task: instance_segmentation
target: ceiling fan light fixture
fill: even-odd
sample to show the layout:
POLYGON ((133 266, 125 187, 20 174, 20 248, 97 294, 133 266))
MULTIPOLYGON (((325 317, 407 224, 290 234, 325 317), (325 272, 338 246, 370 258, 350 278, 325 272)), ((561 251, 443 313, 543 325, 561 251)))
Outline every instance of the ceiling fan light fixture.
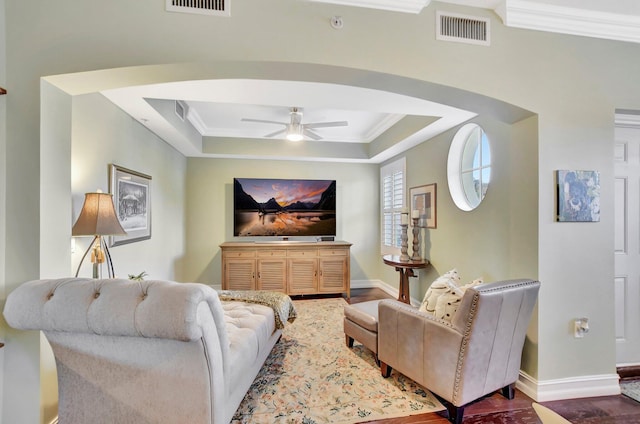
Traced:
POLYGON ((290 141, 302 141, 304 138, 303 132, 304 130, 302 124, 297 123, 293 123, 288 125, 287 124, 287 129, 285 138, 290 141))
POLYGON ((319 128, 337 127, 348 126, 348 121, 319 122, 303 123, 303 114, 301 108, 293 107, 290 110, 290 118, 289 123, 269 120, 248 118, 242 118, 241 121, 246 122, 253 122, 257 123, 283 125, 283 129, 264 135, 264 138, 280 137, 284 134, 286 140, 294 142, 301 141, 306 139, 313 140, 322 140, 322 136, 314 131, 319 128))

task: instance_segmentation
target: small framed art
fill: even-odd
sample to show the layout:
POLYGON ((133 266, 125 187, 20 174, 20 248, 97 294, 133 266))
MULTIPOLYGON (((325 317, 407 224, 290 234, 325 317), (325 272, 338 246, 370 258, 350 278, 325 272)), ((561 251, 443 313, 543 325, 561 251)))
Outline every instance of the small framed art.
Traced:
MULTIPOLYGON (((418 217, 418 227, 425 228, 436 228, 437 208, 436 183, 410 188, 411 218, 418 217)), ((413 226, 413 219, 410 220, 413 226)))
POLYGON ((110 247, 139 241, 151 238, 151 176, 127 169, 111 163, 110 170, 109 191, 113 196, 114 204, 118 218, 123 229, 127 232, 127 236, 110 236, 110 247))
POLYGON ((571 170, 556 170, 557 188, 557 220, 561 222, 596 222, 600 221, 600 192, 599 171, 571 170))

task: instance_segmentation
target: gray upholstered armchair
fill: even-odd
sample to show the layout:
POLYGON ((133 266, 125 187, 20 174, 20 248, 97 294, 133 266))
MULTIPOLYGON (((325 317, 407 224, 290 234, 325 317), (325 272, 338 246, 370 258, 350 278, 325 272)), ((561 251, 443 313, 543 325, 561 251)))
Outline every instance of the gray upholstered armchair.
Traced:
POLYGON ((512 399, 521 364, 521 355, 528 325, 538 294, 540 283, 532 280, 513 280, 485 284, 467 289, 463 296, 459 307, 450 323, 421 312, 410 306, 394 300, 384 300, 379 303, 378 344, 378 353, 383 376, 388 377, 392 368, 419 383, 439 397, 447 407, 450 422, 461 424, 465 405, 500 389, 505 397, 512 399))

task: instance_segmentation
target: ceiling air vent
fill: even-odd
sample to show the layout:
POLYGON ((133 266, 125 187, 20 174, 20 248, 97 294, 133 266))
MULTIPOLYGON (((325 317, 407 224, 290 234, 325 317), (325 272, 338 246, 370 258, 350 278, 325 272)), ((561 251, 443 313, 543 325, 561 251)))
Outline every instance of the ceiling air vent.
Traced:
POLYGON ((188 13, 221 16, 230 16, 230 0, 166 0, 166 9, 167 11, 188 13))
POLYGON ((436 40, 451 41, 490 46, 490 23, 489 19, 441 12, 436 12, 436 40))
POLYGON ((183 121, 185 120, 186 112, 186 106, 182 101, 176 100, 175 103, 175 112, 178 117, 183 121))

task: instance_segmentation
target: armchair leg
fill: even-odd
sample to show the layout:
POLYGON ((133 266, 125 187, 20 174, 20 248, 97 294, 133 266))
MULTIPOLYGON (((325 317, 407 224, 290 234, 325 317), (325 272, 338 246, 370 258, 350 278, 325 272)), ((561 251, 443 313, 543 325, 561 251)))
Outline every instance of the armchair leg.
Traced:
POLYGON ((515 383, 509 384, 511 385, 506 386, 501 389, 501 393, 506 399, 510 400, 514 399, 515 395, 515 383))
POLYGON ((457 407, 450 403, 446 401, 445 405, 447 409, 449 422, 456 424, 462 424, 464 412, 464 407, 457 407))
POLYGON ((347 335, 345 335, 346 340, 346 344, 348 348, 352 348, 354 344, 354 339, 351 337, 347 335))
POLYGON ((381 373, 384 378, 388 378, 390 375, 392 371, 392 367, 382 361, 379 361, 381 372, 381 373))

